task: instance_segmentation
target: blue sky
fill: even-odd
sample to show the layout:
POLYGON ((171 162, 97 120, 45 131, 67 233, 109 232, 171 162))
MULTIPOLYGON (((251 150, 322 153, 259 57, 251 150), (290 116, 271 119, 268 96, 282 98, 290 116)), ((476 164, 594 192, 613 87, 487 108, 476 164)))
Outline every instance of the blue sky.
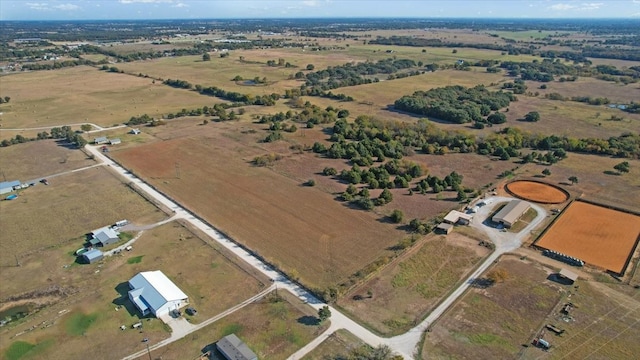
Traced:
POLYGON ((640 0, 440 0, 257 0, 4 0, 0 0, 0 20, 77 20, 110 19, 241 18, 333 17, 425 17, 516 18, 640 18, 640 0))

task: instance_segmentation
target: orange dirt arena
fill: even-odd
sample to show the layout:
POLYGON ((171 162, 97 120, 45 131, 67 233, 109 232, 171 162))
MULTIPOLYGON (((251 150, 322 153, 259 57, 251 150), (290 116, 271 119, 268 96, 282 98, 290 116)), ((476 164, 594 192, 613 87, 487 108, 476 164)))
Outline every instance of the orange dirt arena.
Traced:
POLYGON ((565 191, 555 186, 541 182, 524 180, 519 180, 510 183, 505 186, 507 191, 513 195, 522 199, 539 203, 550 204, 556 204, 565 202, 569 198, 569 194, 565 191))
POLYGON ((640 216, 625 212, 607 208, 581 201, 575 201, 563 212, 559 218, 535 245, 547 249, 553 250, 582 260, 589 264, 601 267, 619 274, 623 274, 637 244, 640 234, 640 216))

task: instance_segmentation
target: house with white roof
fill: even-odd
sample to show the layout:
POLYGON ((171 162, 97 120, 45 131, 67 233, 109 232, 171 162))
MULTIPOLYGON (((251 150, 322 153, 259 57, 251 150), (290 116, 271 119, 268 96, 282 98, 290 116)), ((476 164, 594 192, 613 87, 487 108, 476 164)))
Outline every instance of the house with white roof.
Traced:
POLYGON ((160 270, 143 272, 139 273, 129 280, 129 286, 131 290, 127 293, 129 298, 140 312, 144 316, 151 314, 157 317, 165 316, 171 311, 176 310, 188 304, 188 296, 181 290, 164 274, 160 270))

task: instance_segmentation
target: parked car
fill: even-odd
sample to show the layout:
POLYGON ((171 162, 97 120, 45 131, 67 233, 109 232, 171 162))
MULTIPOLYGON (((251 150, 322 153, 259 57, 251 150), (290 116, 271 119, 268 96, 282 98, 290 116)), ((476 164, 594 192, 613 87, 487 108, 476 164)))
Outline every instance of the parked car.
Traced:
POLYGON ((188 315, 193 316, 197 314, 197 310, 196 309, 192 307, 188 307, 185 311, 188 315))
POLYGON ((39 181, 45 185, 49 185, 49 183, 47 179, 42 179, 39 181))

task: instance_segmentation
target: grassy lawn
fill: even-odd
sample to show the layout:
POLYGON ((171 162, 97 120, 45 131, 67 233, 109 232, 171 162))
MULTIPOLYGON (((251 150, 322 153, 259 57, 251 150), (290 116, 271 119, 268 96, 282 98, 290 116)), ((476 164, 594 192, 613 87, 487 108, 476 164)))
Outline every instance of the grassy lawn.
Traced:
POLYGON ((281 300, 277 300, 273 293, 268 297, 253 303, 242 309, 182 339, 167 346, 151 352, 152 358, 173 359, 195 359, 200 354, 212 349, 214 353, 213 359, 224 359, 215 349, 215 343, 223 337, 233 333, 246 343, 251 350, 257 354, 259 359, 285 359, 324 331, 328 325, 326 322, 320 326, 308 323, 315 318, 316 312, 310 307, 299 302, 301 301, 285 291, 280 291, 281 300))
POLYGON ((535 218, 538 214, 536 210, 532 208, 530 208, 522 215, 514 225, 507 229, 509 232, 516 233, 520 232, 523 229, 535 218))
POLYGON ((447 236, 431 236, 417 249, 398 262, 390 265, 379 274, 354 290, 337 303, 357 318, 379 332, 386 335, 395 335, 403 333, 421 320, 453 287, 489 251, 485 248, 477 246, 477 242, 460 234, 454 233, 447 236))
MULTIPOLYGON (((160 83, 153 84, 151 79, 123 74, 109 73, 87 66, 81 66, 51 71, 39 71, 3 76, 0 96, 11 96, 11 103, 0 105, 0 110, 3 114, 0 123, 3 129, 53 126, 89 122, 104 126, 124 123, 132 117, 146 113, 153 117, 158 117, 170 112, 174 113, 184 108, 190 109, 206 105, 210 106, 221 101, 216 98, 202 96, 194 92, 171 88, 160 83)), ((3 130, 0 136, 5 137, 3 130)))
POLYGON ((558 291, 559 285, 546 280, 547 272, 538 266, 530 263, 526 263, 513 257, 503 257, 493 269, 505 271, 508 277, 505 281, 486 288, 472 288, 436 323, 426 335, 422 350, 423 358, 446 356, 456 358, 515 358, 522 348, 522 344, 528 343, 542 326, 545 320, 562 296, 558 291))
MULTIPOLYGON (((204 240, 178 223, 172 222, 144 232, 136 242, 132 251, 106 258, 97 264, 65 266, 73 262, 73 247, 69 245, 43 251, 23 259, 21 267, 4 268, 1 275, 3 297, 19 295, 21 290, 34 290, 24 298, 34 309, 38 303, 43 306, 40 311, 3 327, 0 331, 0 353, 5 354, 9 351, 24 355, 24 359, 46 358, 59 359, 84 359, 88 350, 108 353, 115 359, 140 350, 141 338, 149 338, 153 344, 169 336, 169 328, 156 318, 142 318, 127 297, 128 286, 126 282, 140 271, 161 270, 182 290, 189 296, 190 304, 198 310, 197 316, 188 319, 195 323, 216 315, 260 291, 267 281, 256 279, 246 264, 238 262, 226 252, 204 240), (137 263, 127 263, 129 254, 144 260, 137 263), (140 320, 143 324, 142 332, 129 327, 140 320), (42 344, 51 343, 66 345, 62 347, 46 347, 42 344), (19 283, 21 288, 15 290, 9 283, 19 283), (43 273, 47 276, 33 277, 32 273, 43 273), (58 287, 60 291, 46 292, 52 287, 58 287), (30 351, 25 343, 35 345, 30 351), (120 325, 125 325, 126 330, 120 330, 120 325), (176 261, 176 259, 190 259, 187 261, 176 261), (17 339, 13 335, 23 333, 17 339)), ((6 302, 0 303, 0 309, 25 303, 20 301, 6 302)))
POLYGON ((0 148, 0 170, 8 180, 18 179, 24 182, 34 179, 97 164, 92 160, 82 151, 75 149, 71 149, 58 143, 54 140, 45 140, 13 145, 8 147, 0 148))
POLYGON ((332 334, 316 348, 301 359, 306 360, 315 360, 338 359, 346 359, 346 357, 352 349, 365 345, 361 340, 347 330, 341 329, 332 334))
POLYGON ((0 202, 0 224, 2 228, 0 235, 0 264, 6 265, 15 263, 15 256, 22 257, 32 252, 60 245, 70 241, 75 243, 76 248, 82 246, 83 240, 79 238, 94 229, 114 223, 119 220, 126 219, 138 224, 152 223, 164 219, 164 214, 124 184, 105 167, 98 167, 49 179, 50 185, 46 186, 41 184, 22 190, 17 200, 0 202))

